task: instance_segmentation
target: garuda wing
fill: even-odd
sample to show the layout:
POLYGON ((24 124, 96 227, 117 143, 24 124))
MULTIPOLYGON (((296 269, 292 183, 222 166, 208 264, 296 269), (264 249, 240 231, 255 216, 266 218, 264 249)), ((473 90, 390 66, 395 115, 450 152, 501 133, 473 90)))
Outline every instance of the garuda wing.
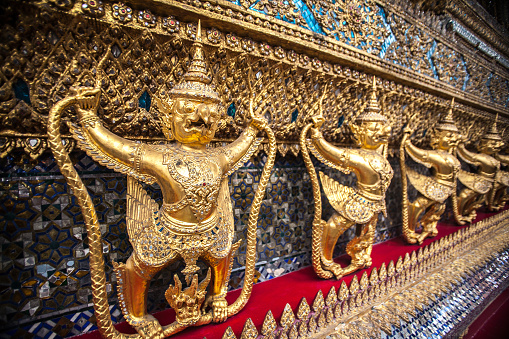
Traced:
POLYGON ((149 175, 137 173, 134 169, 122 163, 111 157, 100 149, 89 139, 88 134, 84 132, 81 126, 75 123, 69 123, 70 132, 77 141, 77 145, 91 157, 100 164, 117 172, 125 174, 148 184, 152 184, 156 181, 155 178, 149 175))
POLYGON ((505 186, 509 186, 509 172, 498 170, 496 176, 496 181, 501 184, 505 186))
POLYGON ((209 253, 212 259, 223 258, 229 254, 232 246, 234 231, 234 221, 233 212, 230 193, 228 185, 228 178, 223 178, 217 200, 217 207, 221 220, 221 224, 219 233, 215 235, 214 245, 210 248, 209 253))
POLYGON ((346 202, 354 191, 351 187, 339 184, 339 183, 322 172, 320 170, 319 174, 325 194, 333 208, 338 212, 342 211, 344 203, 346 202))
POLYGON ((147 227, 153 227, 157 221, 159 206, 155 200, 150 197, 140 183, 136 180, 128 176, 127 179, 127 207, 126 216, 127 230, 130 241, 135 246, 134 241, 140 237, 140 233, 147 227))
POLYGON ((385 214, 385 200, 375 201, 370 201, 359 194, 357 190, 351 187, 342 185, 337 182, 323 173, 319 172, 323 188, 326 195, 336 212, 342 215, 348 219, 356 223, 361 224, 368 222, 376 213, 382 212, 385 214))

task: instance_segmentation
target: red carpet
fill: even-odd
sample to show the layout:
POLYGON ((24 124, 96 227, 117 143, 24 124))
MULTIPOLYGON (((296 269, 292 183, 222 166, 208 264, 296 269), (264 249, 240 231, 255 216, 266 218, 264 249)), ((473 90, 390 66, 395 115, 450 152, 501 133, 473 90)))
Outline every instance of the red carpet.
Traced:
POLYGON ((468 328, 468 333, 462 338, 467 339, 492 339, 509 338, 509 288, 499 295, 468 328))
MULTIPOLYGON (((195 338, 220 339, 227 328, 231 326, 236 336, 239 338, 247 318, 251 318, 259 330, 267 313, 270 309, 278 322, 287 302, 295 312, 301 300, 304 296, 310 306, 320 288, 325 297, 332 286, 336 286, 336 292, 343 280, 348 284, 355 274, 359 279, 364 271, 370 272, 371 268, 365 269, 345 277, 339 281, 334 279, 324 280, 317 277, 311 267, 307 267, 298 271, 287 274, 281 277, 272 279, 255 285, 249 302, 237 315, 220 324, 212 324, 200 327, 189 328, 171 338, 195 338)), ((383 262, 387 264, 392 260, 396 263, 399 256, 403 256, 408 252, 419 249, 419 245, 407 245, 400 236, 374 246, 372 251, 373 263, 372 267, 379 267, 383 262)), ((438 225, 439 233, 437 237, 425 240, 423 246, 457 231, 465 226, 457 226, 443 222, 438 225)), ((174 311, 170 309, 155 314, 163 326, 170 323, 174 320, 174 311)), ((126 323, 116 324, 116 328, 125 333, 134 333, 133 329, 126 323)), ((86 339, 101 338, 97 330, 74 338, 86 339)), ((228 293, 227 299, 231 304, 240 293, 240 289, 228 293)), ((479 211, 475 223, 496 213, 484 213, 479 211)), ((336 261, 344 265, 348 264, 349 257, 345 256, 339 257, 336 261)))

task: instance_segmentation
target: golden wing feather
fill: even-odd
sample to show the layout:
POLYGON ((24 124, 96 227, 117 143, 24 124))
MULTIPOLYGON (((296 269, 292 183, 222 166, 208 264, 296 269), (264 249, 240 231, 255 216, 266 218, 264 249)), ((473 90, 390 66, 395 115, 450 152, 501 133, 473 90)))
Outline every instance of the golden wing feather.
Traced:
POLYGON ((455 188, 453 184, 449 185, 449 186, 439 182, 433 177, 428 176, 419 173, 411 169, 407 169, 406 173, 409 180, 411 184, 414 188, 428 199, 442 203, 452 194, 455 188))
POLYGON ((233 232, 234 219, 233 215, 233 211, 230 193, 228 185, 228 178, 224 178, 222 181, 221 186, 218 197, 218 209, 221 214, 225 222, 228 226, 233 232))
POLYGON ((407 176, 412 186, 418 191, 426 197, 430 199, 435 200, 433 197, 428 196, 428 194, 424 188, 426 185, 426 183, 429 179, 429 177, 423 174, 419 173, 412 169, 408 168, 407 169, 407 176))
POLYGON ((325 194, 331 204, 335 210, 339 212, 343 209, 343 205, 348 199, 354 191, 354 189, 350 187, 342 185, 322 172, 319 172, 320 177, 325 194))
POLYGON ((479 194, 486 194, 492 187, 493 180, 487 179, 477 174, 468 172, 466 171, 460 170, 458 177, 459 180, 463 185, 479 194))
POLYGON ((128 176, 127 179, 127 206, 126 217, 127 231, 130 239, 136 239, 143 228, 153 225, 159 209, 159 205, 150 197, 140 183, 135 179, 128 176))

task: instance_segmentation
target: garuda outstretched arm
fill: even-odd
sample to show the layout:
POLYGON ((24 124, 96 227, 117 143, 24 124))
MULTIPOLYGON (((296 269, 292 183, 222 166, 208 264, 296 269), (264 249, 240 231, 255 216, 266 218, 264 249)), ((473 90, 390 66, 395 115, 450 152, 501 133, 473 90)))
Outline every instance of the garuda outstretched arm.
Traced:
POLYGON ((258 148, 263 138, 256 138, 257 133, 260 128, 254 119, 236 140, 225 147, 224 155, 226 158, 227 168, 226 175, 230 175, 251 158, 253 154, 258 148))
POLYGON ((407 138, 403 141, 406 152, 410 155, 413 160, 429 168, 431 168, 433 165, 431 152, 427 150, 424 150, 412 144, 410 139, 407 138))
POLYGON ((457 148, 458 154, 461 158, 463 160, 469 164, 473 165, 478 166, 480 165, 477 154, 469 151, 466 149, 464 144, 463 142, 459 144, 457 148))
POLYGON ((78 142, 78 146, 86 152, 91 157, 102 165, 121 173, 123 173, 150 184, 155 183, 155 178, 144 171, 142 164, 143 153, 146 151, 146 147, 142 144, 120 137, 111 132, 105 128, 96 113, 100 95, 100 89, 79 89, 76 95, 76 99, 79 103, 78 116, 80 124, 72 123, 70 127, 72 133, 74 137, 78 142))
POLYGON ((326 141, 322 134, 318 128, 311 128, 311 134, 310 132, 311 141, 307 143, 311 152, 315 157, 328 166, 336 169, 348 175, 355 166, 355 159, 351 158, 358 156, 351 153, 349 149, 341 148, 335 146, 326 141))

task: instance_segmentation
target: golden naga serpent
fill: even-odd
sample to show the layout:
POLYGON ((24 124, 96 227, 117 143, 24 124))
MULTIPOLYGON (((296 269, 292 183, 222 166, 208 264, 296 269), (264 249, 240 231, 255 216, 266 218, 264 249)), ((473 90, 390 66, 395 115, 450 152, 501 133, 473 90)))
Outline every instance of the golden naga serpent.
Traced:
MULTIPOLYGON (((95 208, 86 188, 74 167, 72 162, 63 145, 60 132, 61 116, 64 109, 77 104, 76 96, 71 96, 60 101, 52 107, 48 120, 48 140, 56 161, 62 173, 77 199, 83 214, 89 240, 91 281, 94 306, 98 329, 102 336, 109 339, 128 338, 142 338, 141 334, 124 334, 115 329, 111 317, 107 296, 101 233, 95 208)), ((246 259, 244 284, 241 293, 234 303, 228 306, 228 317, 236 314, 245 306, 250 297, 255 275, 256 235, 257 224, 260 208, 275 160, 276 152, 276 140, 273 132, 265 120, 254 117, 254 124, 266 133, 269 146, 267 161, 263 168, 260 180, 253 200, 251 212, 248 219, 246 259)), ((179 325, 176 321, 163 327, 165 338, 182 330, 187 326, 179 325)), ((211 310, 200 318, 194 326, 208 324, 213 320, 211 310)), ((250 107, 250 113, 253 118, 252 101, 251 94, 250 107)), ((250 81, 248 82, 251 90, 250 81)))
MULTIPOLYGON (((332 272, 324 270, 322 266, 323 249, 321 244, 323 232, 323 225, 321 217, 322 213, 321 192, 317 174, 309 154, 309 151, 306 144, 306 137, 310 128, 314 125, 314 123, 310 123, 305 126, 300 135, 299 142, 304 162, 311 179, 314 201, 314 216, 312 226, 312 264, 315 271, 318 276, 325 279, 329 279, 334 276, 332 272)), ((313 109, 318 105, 319 109, 319 113, 318 117, 322 117, 322 103, 327 86, 325 86, 324 93, 318 103, 314 105, 313 109)))

